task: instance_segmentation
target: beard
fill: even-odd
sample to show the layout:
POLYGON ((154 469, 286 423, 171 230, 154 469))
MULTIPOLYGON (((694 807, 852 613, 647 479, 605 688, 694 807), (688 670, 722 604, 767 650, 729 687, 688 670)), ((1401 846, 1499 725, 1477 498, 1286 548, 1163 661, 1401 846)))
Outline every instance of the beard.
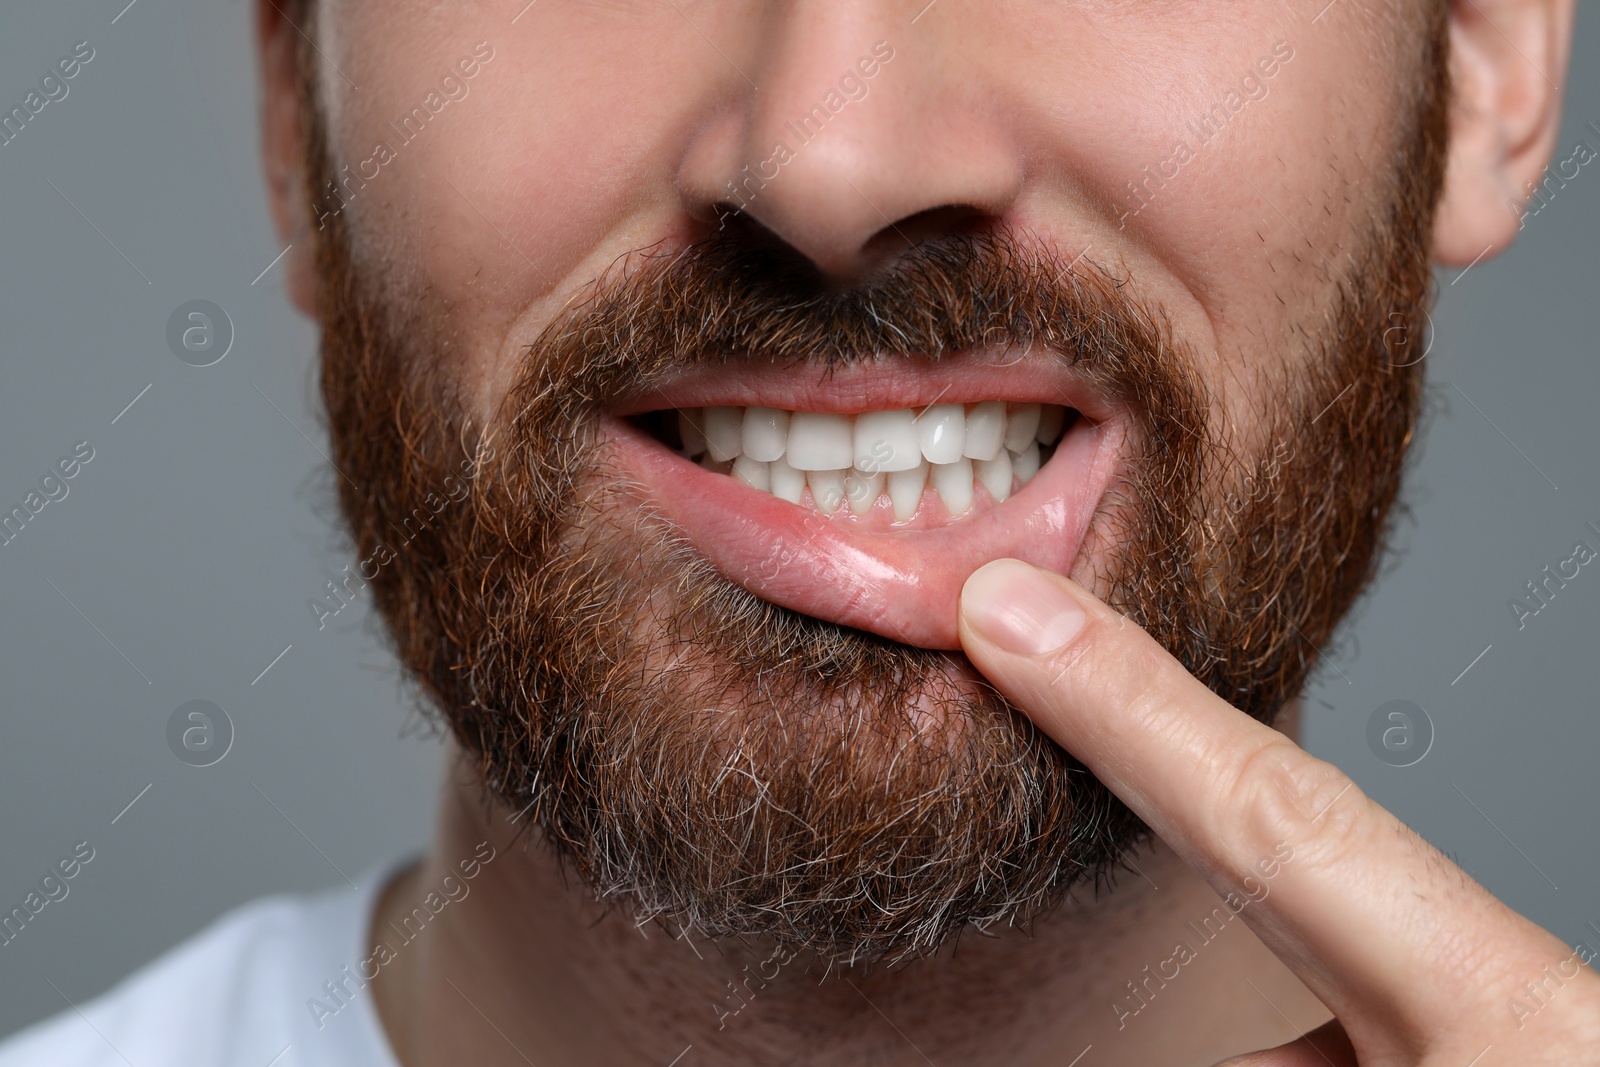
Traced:
MULTIPOLYGON (((1121 278, 1001 228, 925 241, 861 285, 833 290, 795 253, 740 217, 675 255, 636 254, 600 278, 536 337, 494 414, 476 418, 447 365, 446 308, 398 300, 375 272, 358 269, 343 215, 318 233, 324 391, 342 508, 400 662, 479 772, 493 804, 526 817, 597 896, 714 936, 762 937, 833 962, 896 961, 930 952, 967 926, 1026 925, 1084 882, 1099 884, 1149 832, 1123 803, 952 653, 924 650, 782 609, 721 576, 608 460, 600 415, 690 367, 777 364, 806 375, 869 360, 907 360, 933 371, 948 353, 1003 347, 1058 358, 1130 414, 1130 447, 1118 482, 1102 501, 1073 574, 1145 629, 1222 699, 1266 722, 1302 690, 1322 648, 1375 570, 1417 416, 1423 371, 1414 358, 1431 285, 1427 250, 1446 137, 1443 15, 1426 44, 1418 89, 1391 161, 1389 194, 1372 212, 1346 272, 1335 270, 1301 359, 1269 358, 1259 371, 1262 402, 1247 439, 1223 432, 1191 352, 1121 278)), ((307 87, 309 188, 319 192, 333 176, 314 91, 307 87)))

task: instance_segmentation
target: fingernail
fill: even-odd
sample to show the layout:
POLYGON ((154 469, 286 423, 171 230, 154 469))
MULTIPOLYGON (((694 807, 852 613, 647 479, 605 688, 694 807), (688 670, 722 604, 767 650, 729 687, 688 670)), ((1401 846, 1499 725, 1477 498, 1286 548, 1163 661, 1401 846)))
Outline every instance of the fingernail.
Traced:
POLYGON ((1072 639, 1081 629, 1087 617, 1082 607, 1051 575, 1019 561, 1010 559, 989 562, 968 578, 960 602, 969 626, 980 636, 1004 650, 1016 654, 1032 656, 1056 650, 1072 639))

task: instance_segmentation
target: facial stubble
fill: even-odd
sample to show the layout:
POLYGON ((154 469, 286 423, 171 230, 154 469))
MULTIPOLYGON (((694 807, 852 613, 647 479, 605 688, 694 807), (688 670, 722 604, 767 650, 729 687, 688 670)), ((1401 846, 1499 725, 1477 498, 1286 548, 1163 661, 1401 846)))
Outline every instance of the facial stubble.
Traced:
MULTIPOLYGON (((1374 571, 1417 413, 1423 374, 1415 357, 1430 284, 1426 248, 1444 149, 1443 37, 1434 33, 1422 74, 1429 80, 1396 155, 1392 195, 1345 269, 1333 268, 1330 306, 1303 366, 1281 367, 1281 402, 1264 411, 1249 453, 1210 426, 1213 404, 1159 310, 1086 260, 1071 269, 1040 243, 999 228, 927 241, 862 286, 833 292, 795 255, 741 218, 673 255, 647 252, 622 260, 535 338, 495 416, 475 420, 444 361, 427 309, 401 314, 379 279, 357 268, 342 215, 318 234, 325 392, 343 509, 362 559, 388 549, 371 586, 401 662, 479 770, 493 803, 524 816, 599 896, 713 935, 765 937, 830 961, 897 960, 929 952, 968 925, 1024 924, 1061 901, 1071 886, 1102 880, 1149 832, 1118 798, 964 667, 964 660, 807 617, 765 601, 716 571, 606 458, 600 413, 691 366, 774 362, 805 376, 869 358, 937 364, 950 353, 1007 346, 1060 358, 1131 415, 1133 451, 1092 526, 1085 580, 1154 636, 1213 691, 1264 722, 1300 691, 1325 644, 1374 571), (1262 473, 1265 454, 1289 457, 1262 473)), ((307 86, 312 190, 331 174, 314 94, 307 86)))

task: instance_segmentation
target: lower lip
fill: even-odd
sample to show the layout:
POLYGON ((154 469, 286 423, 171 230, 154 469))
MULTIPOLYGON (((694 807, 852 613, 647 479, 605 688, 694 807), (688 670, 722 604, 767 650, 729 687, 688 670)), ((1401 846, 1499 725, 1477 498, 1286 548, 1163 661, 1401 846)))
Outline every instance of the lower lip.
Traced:
POLYGON ((616 463, 647 493, 651 504, 726 578, 765 600, 818 619, 871 632, 909 645, 938 650, 958 650, 957 605, 966 578, 988 561, 1011 556, 1065 575, 1076 560, 1092 517, 1111 480, 1122 438, 1121 420, 1114 418, 1094 424, 1080 417, 1036 476, 1005 501, 971 517, 932 529, 864 531, 703 468, 619 418, 607 417, 603 426, 616 463))

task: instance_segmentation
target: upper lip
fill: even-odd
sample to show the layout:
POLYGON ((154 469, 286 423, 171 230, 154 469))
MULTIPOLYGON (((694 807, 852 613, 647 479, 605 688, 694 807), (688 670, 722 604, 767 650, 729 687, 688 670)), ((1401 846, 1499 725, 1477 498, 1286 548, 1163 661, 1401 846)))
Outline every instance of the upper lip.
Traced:
POLYGON ((732 360, 724 364, 702 365, 674 373, 669 381, 631 397, 612 408, 612 414, 622 417, 658 410, 719 406, 757 406, 841 414, 994 400, 1057 404, 1075 409, 1096 423, 1111 415, 1113 405, 1096 391, 1079 371, 1055 353, 1035 349, 1030 353, 968 352, 921 361, 900 358, 857 361, 830 368, 806 362, 782 364, 732 360))

